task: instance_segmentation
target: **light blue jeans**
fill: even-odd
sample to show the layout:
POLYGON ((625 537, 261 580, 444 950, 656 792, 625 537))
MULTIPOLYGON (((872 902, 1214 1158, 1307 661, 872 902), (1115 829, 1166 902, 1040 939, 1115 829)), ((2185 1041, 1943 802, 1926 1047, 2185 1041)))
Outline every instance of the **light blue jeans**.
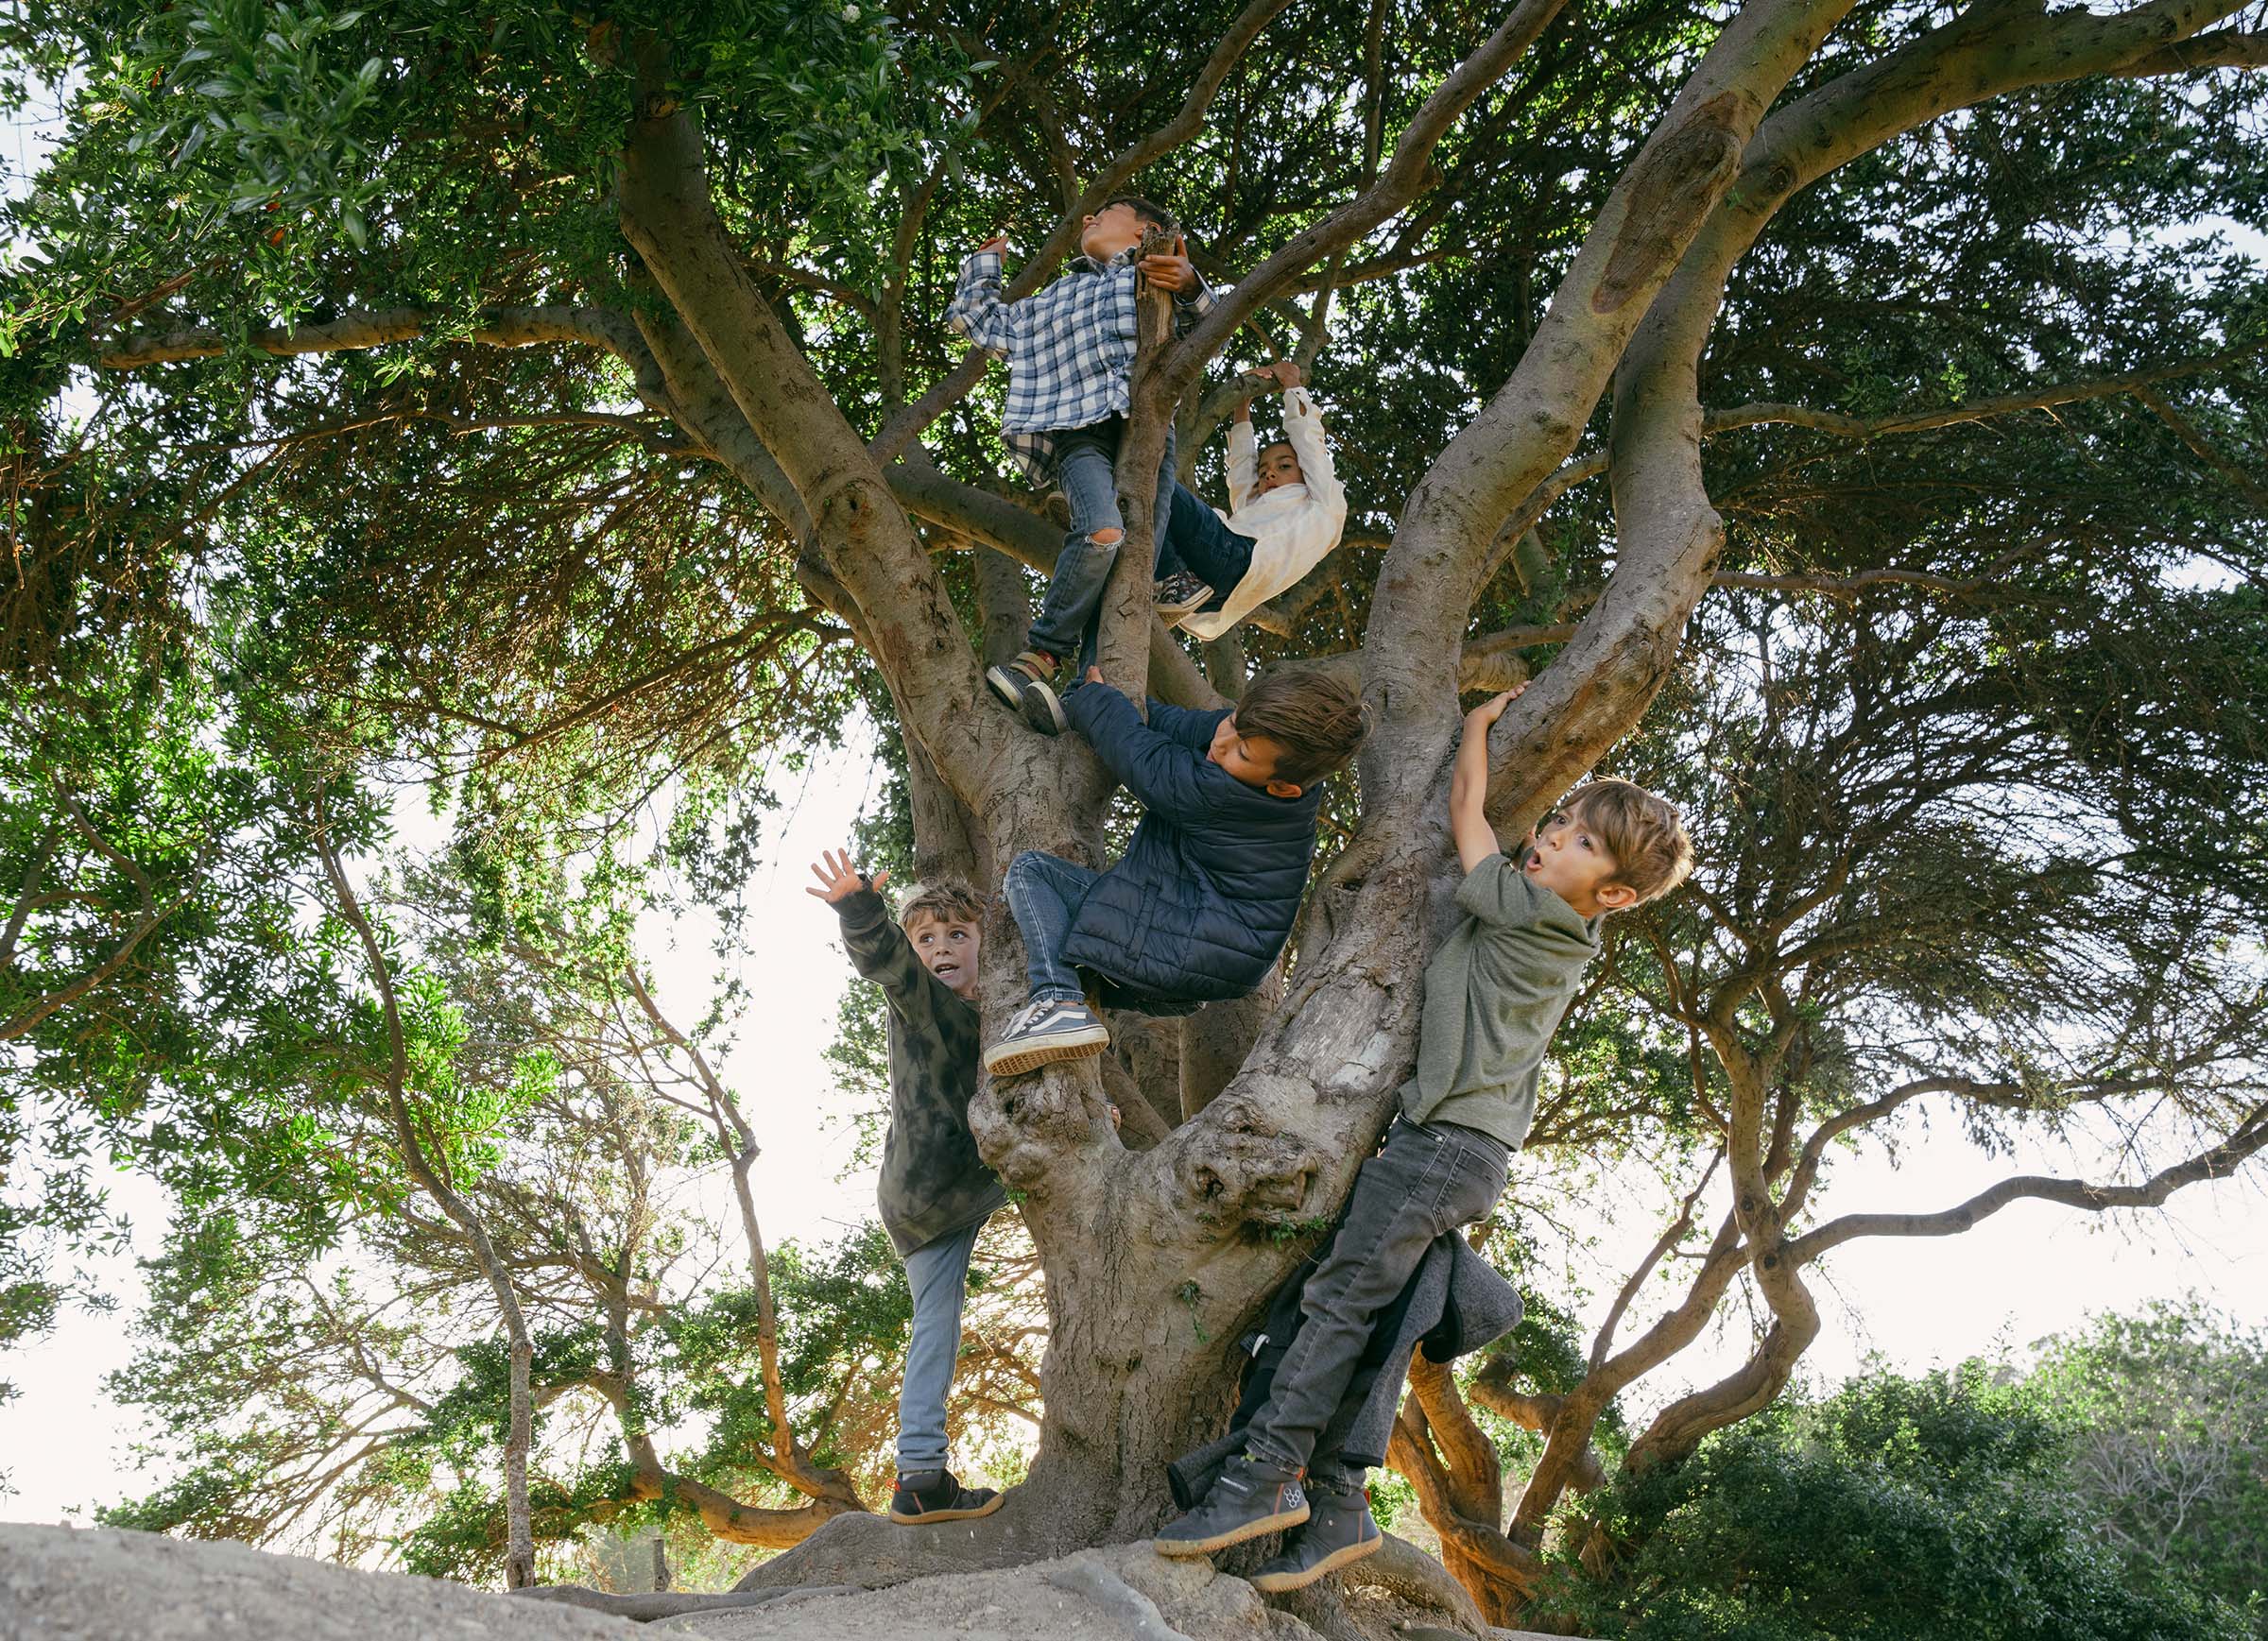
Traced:
POLYGON ((946 1468, 949 1454, 946 1427, 947 1401, 957 1358, 969 1264, 983 1221, 939 1238, 908 1253, 903 1259, 912 1296, 912 1324, 899 1402, 898 1469, 901 1476, 946 1468))
MULTIPOLYGON (((1069 505, 1070 526, 1039 615, 1029 630, 1027 647, 1071 660, 1082 671, 1093 658, 1097 609, 1121 543, 1094 541, 1096 531, 1124 531, 1114 469, 1125 419, 1114 415, 1105 420, 1057 435, 1054 442, 1057 479, 1069 505)), ((1175 439, 1170 425, 1152 504, 1155 545, 1163 547, 1171 520, 1175 474, 1175 439)), ((1058 677, 1058 688, 1071 681, 1058 677)))
POLYGON ((1062 957, 1078 906, 1101 874, 1041 851, 1024 851, 1014 858, 1004 877, 1004 892, 1026 949, 1028 995, 1033 1000, 1082 1001, 1084 995, 1075 967, 1062 957))

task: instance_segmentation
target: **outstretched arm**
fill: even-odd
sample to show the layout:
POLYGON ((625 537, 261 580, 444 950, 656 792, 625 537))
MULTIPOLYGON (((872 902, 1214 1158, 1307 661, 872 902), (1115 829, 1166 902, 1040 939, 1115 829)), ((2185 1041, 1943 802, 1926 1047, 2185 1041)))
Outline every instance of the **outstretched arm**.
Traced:
POLYGON ((1227 474, 1231 513, 1242 509, 1250 498, 1257 483, 1257 438, 1250 416, 1250 400, 1248 396, 1239 401, 1227 438, 1227 474))
POLYGON ((1088 682, 1062 697, 1066 714, 1125 789, 1148 809, 1170 815, 1194 815, 1211 807, 1199 774, 1205 761, 1201 752, 1144 724, 1127 697, 1091 671, 1088 682))
POLYGON ((867 880, 848 849, 825 852, 812 869, 819 884, 805 891, 833 907, 841 920, 845 949, 861 976, 881 985, 902 1015, 927 1009, 929 976, 878 891, 890 876, 885 869, 867 880))
POLYGON ((1286 389, 1284 398, 1283 425, 1286 441, 1291 444, 1299 461, 1303 481, 1310 495, 1328 508, 1334 508, 1343 523, 1347 503, 1325 436, 1322 418, 1306 391, 1296 385, 1286 389))
POLYGON ((1003 356, 1008 353, 1021 330, 1018 307, 1002 299, 1004 236, 995 235, 963 261, 955 298, 947 310, 948 322, 979 349, 1003 356))
POLYGON ((1503 851, 1485 812, 1489 773, 1487 743, 1489 730, 1510 704, 1526 687, 1524 682, 1491 698, 1466 715, 1452 777, 1450 800, 1452 829, 1463 870, 1469 874, 1488 857, 1503 851))

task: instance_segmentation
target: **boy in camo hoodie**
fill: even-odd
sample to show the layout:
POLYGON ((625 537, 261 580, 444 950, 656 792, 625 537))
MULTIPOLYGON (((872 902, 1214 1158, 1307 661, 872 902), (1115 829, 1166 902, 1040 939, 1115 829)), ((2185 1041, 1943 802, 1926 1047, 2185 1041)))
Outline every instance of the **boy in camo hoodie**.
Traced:
POLYGON ((969 889, 954 883, 928 884, 907 900, 894 921, 880 893, 888 872, 866 878, 848 852, 826 852, 813 869, 820 886, 807 891, 833 907, 841 922, 844 948, 860 974, 880 985, 886 1000, 891 1110, 878 1192, 881 1218, 907 1271, 914 1315, 899 1406, 898 1479, 888 1515, 901 1524, 952 1521, 990 1514, 1004 1500, 994 1489, 962 1487, 947 1466, 946 1404, 957 1354, 970 1260, 980 1228, 1007 1199, 998 1180, 978 1154, 966 1112, 978 1085, 978 1014, 975 1003, 982 908, 969 889))

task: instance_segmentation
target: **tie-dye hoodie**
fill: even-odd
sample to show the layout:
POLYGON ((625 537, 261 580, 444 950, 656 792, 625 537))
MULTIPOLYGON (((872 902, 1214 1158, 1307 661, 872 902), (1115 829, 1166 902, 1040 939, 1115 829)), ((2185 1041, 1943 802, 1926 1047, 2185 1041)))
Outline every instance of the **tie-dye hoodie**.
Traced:
POLYGON ((900 1256, 985 1219, 1007 1202, 1001 1183, 978 1154, 966 1114, 979 1081, 978 1012, 923 966, 880 894, 861 889, 836 903, 846 950, 861 975, 880 985, 886 1000, 891 1113, 878 1190, 880 1216, 900 1256))

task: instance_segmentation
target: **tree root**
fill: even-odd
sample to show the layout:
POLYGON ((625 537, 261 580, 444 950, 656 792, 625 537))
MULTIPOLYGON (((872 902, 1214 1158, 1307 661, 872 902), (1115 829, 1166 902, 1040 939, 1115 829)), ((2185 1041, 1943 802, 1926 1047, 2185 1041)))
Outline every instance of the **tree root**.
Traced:
POLYGON ((568 1605, 639 1622, 649 1622, 690 1614, 760 1607, 801 1598, 858 1594, 853 1585, 838 1584, 785 1586, 754 1591, 718 1593, 667 1592, 610 1594, 577 1585, 534 1586, 507 1592, 516 1598, 568 1605))
POLYGON ((1192 1641, 1167 1622, 1155 1602, 1101 1563, 1081 1557, 1049 1570, 1043 1576, 1046 1582, 1085 1598, 1125 1621, 1138 1641, 1192 1641))
POLYGON ((1385 1533, 1382 1549, 1347 1569, 1340 1577, 1349 1587, 1376 1587, 1418 1605, 1434 1608, 1451 1615, 1456 1626, 1470 1635, 1487 1637, 1491 1631, 1472 1598, 1437 1560, 1392 1533, 1385 1533))
POLYGON ((1062 1524, 1029 1507, 1021 1508, 1017 1492, 1011 1492, 1004 1508, 988 1517, 926 1527, 895 1524, 879 1514, 846 1514, 832 1519, 801 1544, 750 1568, 734 1586, 736 1592, 816 1585, 846 1585, 858 1590, 878 1588, 924 1577, 986 1571, 1051 1559, 1084 1546, 1065 1539, 1062 1524))

